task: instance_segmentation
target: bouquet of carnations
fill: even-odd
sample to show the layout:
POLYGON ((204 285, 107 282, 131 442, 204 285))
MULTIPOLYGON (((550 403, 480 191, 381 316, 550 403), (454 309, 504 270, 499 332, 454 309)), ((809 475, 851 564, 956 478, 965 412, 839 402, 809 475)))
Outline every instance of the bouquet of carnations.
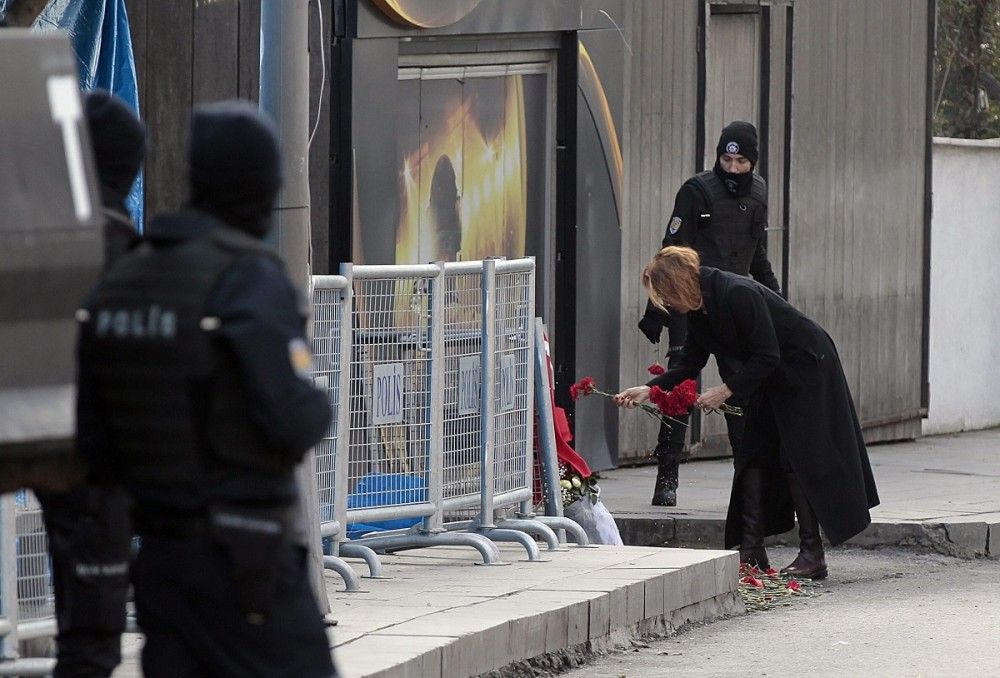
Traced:
MULTIPOLYGON (((659 420, 671 428, 675 425, 688 425, 678 417, 685 417, 694 406, 698 398, 697 381, 687 378, 668 392, 655 385, 650 388, 648 401, 637 405, 643 412, 659 420)), ((576 400, 587 395, 596 394, 612 399, 615 394, 604 391, 598 388, 593 378, 588 376, 573 384, 569 389, 572 400, 576 400)), ((739 416, 743 415, 743 409, 723 403, 716 411, 739 416)), ((664 368, 658 364, 653 364, 647 369, 651 374, 658 375, 664 373, 664 368)))

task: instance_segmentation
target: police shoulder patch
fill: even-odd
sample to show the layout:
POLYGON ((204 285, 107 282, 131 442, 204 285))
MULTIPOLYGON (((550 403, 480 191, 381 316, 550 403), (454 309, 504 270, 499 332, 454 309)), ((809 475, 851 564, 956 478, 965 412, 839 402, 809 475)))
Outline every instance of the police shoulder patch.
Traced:
POLYGON ((669 227, 668 228, 670 235, 676 235, 680 229, 682 224, 682 219, 678 216, 674 216, 669 223, 669 227))
POLYGON ((311 371, 312 363, 311 354, 307 344, 302 338, 295 338, 290 340, 288 345, 289 361, 296 375, 300 378, 306 380, 311 379, 311 371))

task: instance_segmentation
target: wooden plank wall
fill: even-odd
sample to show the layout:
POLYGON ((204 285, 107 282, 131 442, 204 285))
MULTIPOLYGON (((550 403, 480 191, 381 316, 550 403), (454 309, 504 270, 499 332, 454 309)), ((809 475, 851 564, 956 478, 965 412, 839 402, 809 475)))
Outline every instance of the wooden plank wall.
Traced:
MULTIPOLYGON (((698 10, 697 1, 667 2, 660 0, 636 0, 625 3, 623 28, 632 47, 633 55, 626 59, 623 128, 622 132, 626 187, 622 223, 621 345, 620 385, 625 386, 644 382, 648 377, 644 368, 656 359, 664 360, 665 343, 653 347, 635 327, 645 307, 646 297, 639 280, 641 270, 660 246, 678 187, 694 170, 697 99, 697 71, 696 67, 698 10)), ((619 457, 621 461, 645 457, 655 444, 656 426, 649 417, 628 413, 620 418, 619 457)))
POLYGON ((792 302, 823 325, 836 340, 869 442, 913 437, 920 434, 922 270, 925 138, 925 76, 928 3, 909 0, 858 2, 851 0, 807 0, 795 2, 793 137, 791 162, 790 293, 792 302))
MULTIPOLYGON (((232 98, 259 101, 259 81, 261 0, 126 0, 136 63, 141 115, 149 128, 150 150, 145 167, 147 215, 178 208, 187 199, 186 158, 189 119, 193 105, 232 98)), ((311 216, 315 273, 327 272, 327 225, 329 214, 329 97, 331 78, 329 63, 332 22, 331 0, 322 0, 325 79, 320 62, 320 35, 317 2, 309 2, 310 98, 310 131, 320 117, 310 153, 311 216)))
POLYGON ((186 148, 191 109, 196 104, 237 97, 257 101, 259 86, 259 50, 260 0, 217 0, 211 3, 192 0, 126 0, 136 63, 141 114, 149 129, 150 149, 145 168, 147 214, 178 208, 187 197, 186 148))

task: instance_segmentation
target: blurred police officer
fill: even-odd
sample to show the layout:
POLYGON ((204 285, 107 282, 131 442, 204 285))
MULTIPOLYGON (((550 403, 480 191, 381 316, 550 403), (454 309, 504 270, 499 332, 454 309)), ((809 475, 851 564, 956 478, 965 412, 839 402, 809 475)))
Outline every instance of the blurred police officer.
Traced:
MULTIPOLYGON (((716 150, 716 162, 712 170, 702 172, 687 180, 677 192, 674 208, 663 239, 663 247, 682 244, 698 251, 702 265, 749 276, 780 294, 780 285, 772 270, 766 251, 767 183, 753 171, 758 159, 758 138, 756 128, 748 122, 734 121, 722 130, 716 150)), ((661 426, 656 449, 658 468, 652 505, 676 506, 679 461, 683 450, 686 426, 661 426)), ((658 343, 663 326, 668 330, 668 368, 676 361, 686 338, 686 318, 682 313, 664 314, 649 303, 638 327, 653 344, 658 343)), ((742 418, 727 415, 727 427, 733 454, 738 456, 743 426, 742 418)), ((738 369, 738 363, 717 359, 720 375, 724 381, 738 369)))
MULTIPOLYGON (((120 662, 120 635, 124 631, 128 582, 128 565, 132 533, 128 518, 128 497, 123 489, 106 478, 96 478, 66 492, 37 492, 43 508, 51 557, 58 632, 56 678, 109 676, 120 662)), ((105 224, 104 235, 106 247, 105 272, 127 251, 135 246, 140 239, 125 207, 125 200, 138 174, 145 150, 145 129, 124 100, 104 90, 94 90, 86 95, 83 102, 84 114, 89 130, 100 187, 105 224)))
POLYGON ((152 220, 142 244, 118 263, 88 302, 81 325, 79 426, 82 449, 99 476, 122 479, 134 497, 134 521, 142 542, 133 571, 138 620, 146 637, 142 661, 144 676, 292 676, 305 678, 335 675, 324 624, 307 577, 305 550, 288 539, 297 491, 292 469, 323 434, 331 416, 325 396, 311 386, 303 304, 276 254, 262 242, 281 181, 277 138, 271 123, 248 103, 232 101, 199 107, 193 116, 190 146, 190 204, 185 210, 152 220))

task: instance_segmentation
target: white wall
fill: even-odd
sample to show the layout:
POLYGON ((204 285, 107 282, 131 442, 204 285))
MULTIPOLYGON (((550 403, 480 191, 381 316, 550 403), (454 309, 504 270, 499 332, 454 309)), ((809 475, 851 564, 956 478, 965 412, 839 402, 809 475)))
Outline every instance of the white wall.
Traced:
POLYGON ((954 432, 1000 425, 1000 140, 981 141, 935 138, 933 149, 933 214, 932 218, 929 368, 930 393, 929 414, 922 427, 923 434, 954 432))

